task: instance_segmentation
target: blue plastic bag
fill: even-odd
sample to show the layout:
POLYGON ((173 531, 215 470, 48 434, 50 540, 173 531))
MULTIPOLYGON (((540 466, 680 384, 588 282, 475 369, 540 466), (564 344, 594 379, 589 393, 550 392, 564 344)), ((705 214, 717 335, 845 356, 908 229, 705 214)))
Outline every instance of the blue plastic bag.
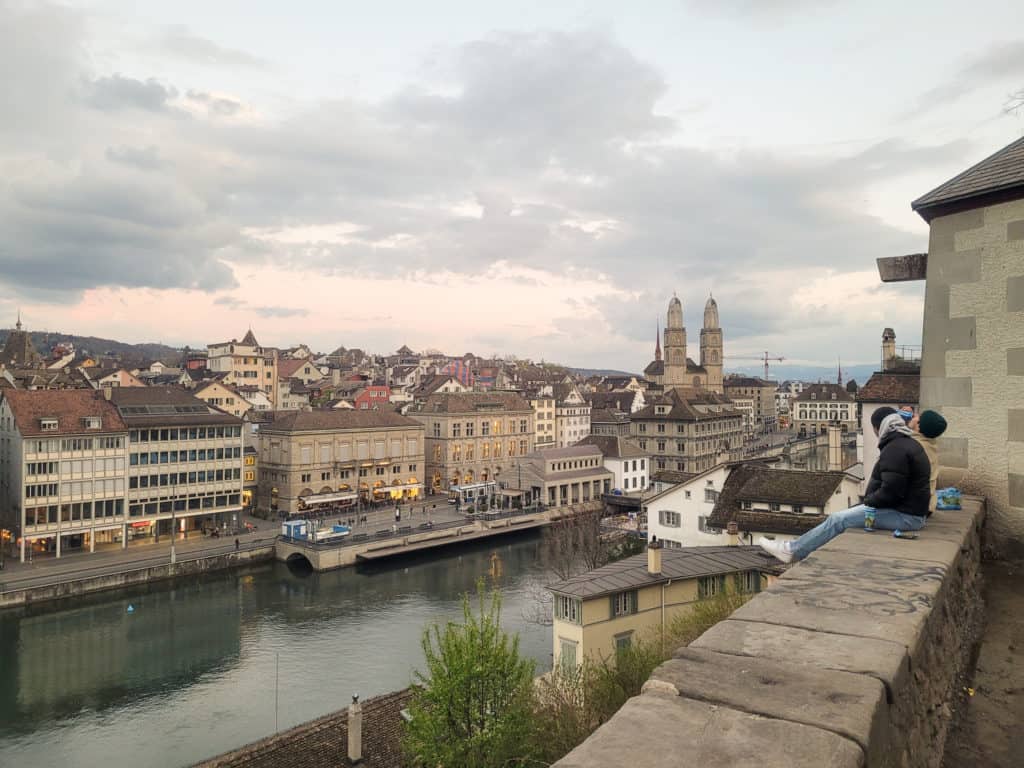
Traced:
POLYGON ((953 487, 948 488, 940 489, 936 491, 937 499, 936 509, 940 510, 961 510, 961 493, 957 488, 953 487))

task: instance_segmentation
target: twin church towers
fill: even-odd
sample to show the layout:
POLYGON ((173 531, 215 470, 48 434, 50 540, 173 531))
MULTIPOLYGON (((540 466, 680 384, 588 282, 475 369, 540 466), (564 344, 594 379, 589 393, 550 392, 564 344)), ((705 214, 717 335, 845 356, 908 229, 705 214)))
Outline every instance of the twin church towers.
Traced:
POLYGON ((680 299, 674 295, 669 303, 664 334, 664 359, 662 353, 660 333, 656 341, 655 358, 644 371, 646 377, 666 390, 676 387, 690 387, 724 394, 723 383, 723 336, 720 324, 717 302, 710 296, 705 305, 703 327, 700 333, 700 365, 687 357, 687 334, 683 319, 683 308, 680 299))

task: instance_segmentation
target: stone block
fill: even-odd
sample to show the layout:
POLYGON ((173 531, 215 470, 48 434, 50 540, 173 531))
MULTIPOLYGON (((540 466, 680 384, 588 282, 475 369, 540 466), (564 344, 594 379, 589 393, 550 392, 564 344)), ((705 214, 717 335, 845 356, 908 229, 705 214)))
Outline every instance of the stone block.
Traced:
POLYGON ((922 408, 941 406, 970 407, 973 402, 973 382, 971 378, 965 377, 928 377, 922 376, 920 382, 920 399, 922 408))
POLYGON ((945 284, 954 284, 972 282, 977 282, 981 275, 981 248, 967 251, 946 252, 932 255, 928 264, 928 274, 929 280, 933 279, 945 284))
POLYGON ((912 658, 916 652, 923 623, 939 589, 945 568, 937 563, 905 560, 898 562, 833 551, 826 548, 816 552, 790 570, 768 590, 736 611, 732 618, 893 641, 904 644, 912 658))
POLYGON ((888 712, 885 690, 881 681, 873 677, 811 666, 790 661, 727 655, 704 649, 681 648, 674 657, 654 670, 644 689, 677 695, 781 720, 796 722, 836 733, 854 741, 866 752, 868 765, 878 765, 872 754, 883 749, 888 712))
POLYGON ((1024 220, 1016 220, 1007 223, 1007 241, 1024 240, 1024 220))
POLYGON ((608 722, 556 764, 555 768, 586 768, 641 765, 645 768, 764 768, 768 766, 786 766, 790 768, 864 768, 864 753, 854 742, 831 732, 791 722, 767 718, 676 696, 648 694, 630 699, 608 722))
POLYGON ((794 659, 794 649, 799 649, 799 662, 817 667, 868 675, 879 679, 890 692, 905 686, 909 672, 909 661, 904 646, 891 641, 812 631, 789 627, 729 619, 716 624, 688 647, 736 655, 790 662, 794 659))
POLYGON ((1024 475, 1016 474, 1008 474, 1008 490, 1009 504, 1014 507, 1019 507, 1024 508, 1024 475))
POLYGON ((945 349, 950 350, 971 350, 976 348, 976 317, 958 317, 950 319, 945 331, 945 349))
POLYGON ((1024 409, 1008 409, 1008 440, 1016 442, 1024 442, 1024 409))
POLYGON ((959 438, 942 436, 938 441, 938 458, 940 466, 944 467, 969 468, 969 439, 965 437, 959 438))
POLYGON ((881 257, 876 259, 879 275, 882 282, 896 282, 924 280, 927 274, 928 254, 924 253, 890 257, 881 257))
POLYGON ((1011 312, 1024 311, 1024 276, 1015 276, 1007 279, 1006 300, 1007 298, 1007 311, 1011 312))
POLYGON ((978 208, 933 219, 930 225, 929 254, 955 250, 955 235, 959 232, 984 227, 984 209, 978 208))
POLYGON ((962 535, 955 532, 945 535, 939 530, 934 530, 927 524, 916 540, 898 540, 888 531, 879 530, 868 532, 861 529, 852 529, 845 532, 831 542, 830 551, 897 560, 902 559, 935 563, 945 567, 952 563, 961 546, 962 535))
POLYGON ((1007 350, 1007 374, 1013 376, 1024 376, 1024 347, 1020 348, 1012 348, 1007 350))

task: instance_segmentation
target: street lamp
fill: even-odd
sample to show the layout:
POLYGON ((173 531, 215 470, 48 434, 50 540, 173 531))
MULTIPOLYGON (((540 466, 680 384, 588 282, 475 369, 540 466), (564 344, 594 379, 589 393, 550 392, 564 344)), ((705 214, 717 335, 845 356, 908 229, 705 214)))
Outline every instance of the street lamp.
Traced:
POLYGON ((176 529, 176 518, 174 505, 172 502, 172 516, 171 539, 170 562, 172 565, 176 563, 176 552, 175 547, 176 529))

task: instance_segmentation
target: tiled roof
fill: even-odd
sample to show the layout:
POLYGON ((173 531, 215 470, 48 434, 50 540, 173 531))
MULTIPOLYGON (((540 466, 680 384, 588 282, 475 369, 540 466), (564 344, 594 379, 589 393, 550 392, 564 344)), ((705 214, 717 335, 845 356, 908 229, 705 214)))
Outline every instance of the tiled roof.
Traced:
POLYGON ((251 328, 250 328, 242 339, 241 344, 256 347, 260 346, 259 345, 255 337, 251 328))
POLYGON ((890 403, 915 405, 919 403, 920 389, 920 377, 917 373, 907 374, 876 372, 869 379, 857 392, 856 397, 857 402, 876 403, 890 403))
POLYGON ((629 422, 628 412, 624 413, 622 411, 593 408, 591 411, 591 424, 611 423, 616 424, 624 424, 629 422))
POLYGON ((627 391, 625 392, 597 392, 591 393, 586 396, 593 409, 603 409, 618 410, 629 414, 636 395, 633 391, 627 391))
POLYGON ((23 437, 36 436, 50 436, 127 431, 127 426, 112 403, 106 400, 102 392, 89 389, 49 390, 23 390, 5 389, 2 396, 9 404, 19 431, 23 437), (83 420, 87 417, 100 417, 102 426, 99 430, 86 430, 83 420), (59 427, 55 430, 42 431, 41 420, 45 418, 57 418, 59 427))
POLYGON ((401 744, 404 731, 404 721, 401 712, 408 707, 412 697, 412 689, 408 689, 365 700, 362 704, 363 759, 357 764, 348 759, 348 709, 341 710, 308 722, 198 764, 195 768, 315 768, 327 767, 348 768, 357 765, 363 768, 401 768, 405 763, 401 744))
POLYGON ((619 436, 592 434, 575 444, 579 446, 584 445, 593 445, 599 448, 605 458, 639 458, 651 455, 640 449, 638 445, 629 439, 619 436))
POLYGON ((756 388, 777 388, 777 383, 756 377, 728 376, 723 381, 723 386, 727 389, 731 387, 756 388))
POLYGON ((727 398, 714 392, 693 390, 680 393, 680 389, 673 388, 631 416, 634 421, 643 420, 694 421, 720 418, 739 415, 727 398), (721 407, 719 412, 702 412, 696 405, 711 405, 721 407), (656 412, 657 405, 671 405, 667 413, 661 414, 656 412))
POLYGON ((844 387, 837 384, 825 383, 811 384, 792 400, 796 402, 854 402, 854 396, 850 393, 844 387), (833 401, 833 394, 835 397, 833 401))
POLYGON ((675 580, 697 578, 703 576, 725 574, 750 570, 775 570, 779 565, 779 561, 763 552, 759 547, 743 546, 715 546, 672 549, 662 548, 662 569, 660 575, 649 574, 647 553, 632 556, 548 586, 550 590, 558 594, 587 599, 675 580))
POLYGON ((558 459, 569 459, 591 457, 602 452, 599 447, 595 445, 580 442, 575 445, 562 448, 556 448, 536 450, 528 456, 547 460, 558 459))
POLYGON ((707 523, 711 526, 724 529, 730 522, 736 522, 741 531, 761 531, 771 533, 802 534, 824 520, 824 515, 786 512, 770 512, 741 509, 741 501, 775 502, 808 506, 824 507, 844 478, 843 472, 820 472, 774 469, 759 463, 743 463, 735 466, 729 474, 707 523))
POLYGON ((296 371, 311 361, 304 359, 286 359, 279 360, 278 365, 278 378, 283 380, 293 377, 296 371))
POLYGON ((695 473, 691 473, 673 470, 657 470, 650 475, 653 482, 660 482, 676 484, 681 484, 697 476, 695 473))
POLYGON ((422 414, 439 413, 453 413, 457 414, 481 412, 510 412, 521 411, 532 412, 532 406, 517 394, 507 392, 473 393, 433 393, 413 411, 422 414))
POLYGON ((957 203, 963 203, 972 198, 1015 189, 1020 189, 1020 196, 1024 196, 1024 136, 1003 148, 912 202, 912 208, 929 221, 937 212, 933 209, 957 203))
POLYGON ((306 411, 285 411, 277 413, 273 421, 262 429, 266 431, 286 431, 291 432, 308 431, 361 430, 391 428, 405 428, 422 429, 422 423, 402 415, 391 409, 370 410, 329 408, 306 411))

